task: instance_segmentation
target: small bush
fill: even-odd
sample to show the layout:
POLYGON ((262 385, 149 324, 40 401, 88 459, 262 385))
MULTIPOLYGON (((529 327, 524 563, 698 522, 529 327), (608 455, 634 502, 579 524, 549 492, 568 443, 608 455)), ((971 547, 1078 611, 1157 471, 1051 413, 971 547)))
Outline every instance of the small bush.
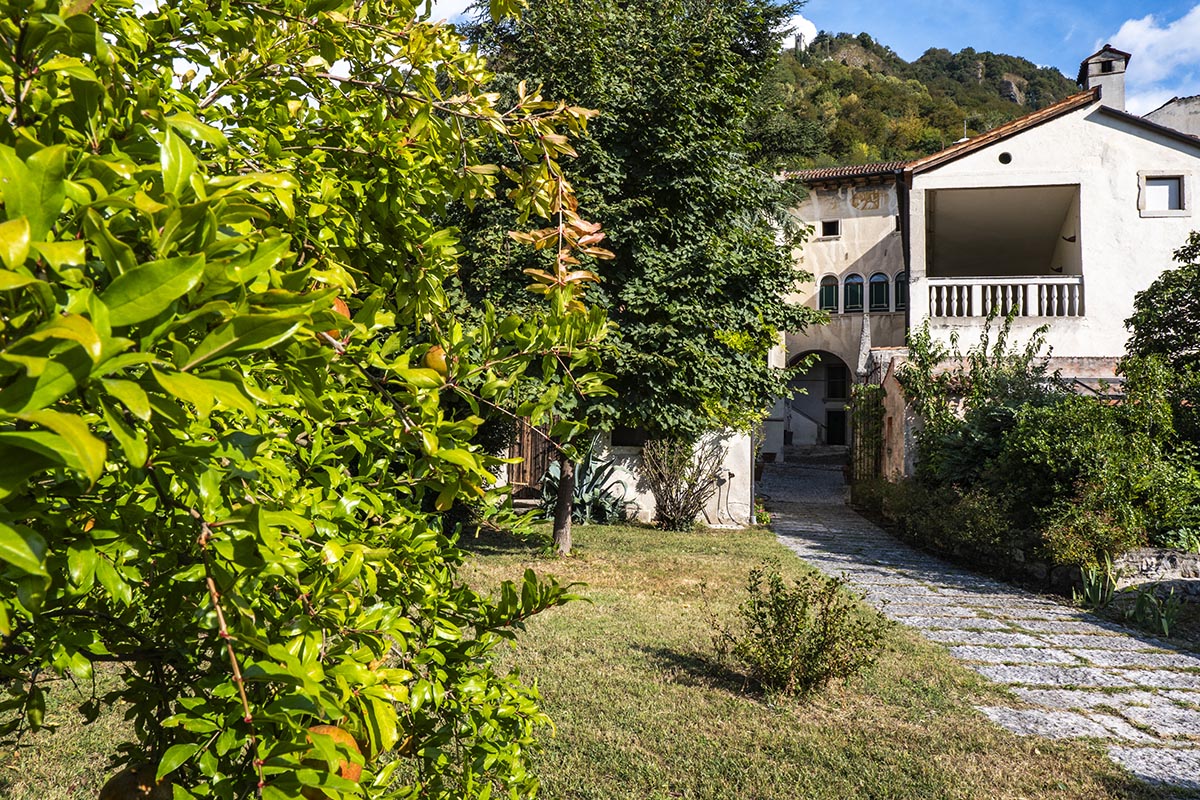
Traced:
MULTIPOLYGON (((600 458, 597 453, 598 441, 594 439, 579 462, 575 466, 575 479, 572 509, 572 521, 581 524, 592 522, 605 525, 616 524, 624 519, 625 511, 626 488, 616 477, 616 465, 613 460, 600 458)), ((541 514, 548 519, 554 519, 561 479, 561 465, 556 461, 551 463, 542 479, 542 489, 541 514)))
POLYGON ((806 695, 819 690, 834 678, 846 679, 875 663, 883 634, 892 624, 876 612, 860 609, 856 597, 847 592, 844 581, 812 572, 789 586, 780 573, 778 562, 768 562, 750 572, 747 587, 748 597, 739 607, 740 633, 721 626, 714 617, 714 644, 721 657, 732 655, 748 669, 751 678, 771 693, 789 696, 806 695))
POLYGON ((1138 523, 1136 509, 1125 508, 1115 511, 1101 491, 1090 487, 1079 496, 1056 505, 1047 513, 1047 520, 1041 531, 1044 553, 1051 563, 1095 568, 1105 561, 1146 543, 1144 530, 1138 523))
POLYGON ((655 522, 664 530, 685 531, 693 528, 707 501, 714 493, 723 468, 724 453, 718 440, 712 440, 697 448, 685 440, 649 440, 643 448, 641 473, 655 498, 655 522))

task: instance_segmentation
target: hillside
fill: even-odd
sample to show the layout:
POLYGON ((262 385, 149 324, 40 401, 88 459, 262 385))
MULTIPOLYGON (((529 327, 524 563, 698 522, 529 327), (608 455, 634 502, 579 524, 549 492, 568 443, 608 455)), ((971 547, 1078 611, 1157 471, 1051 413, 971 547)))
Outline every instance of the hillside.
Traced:
POLYGON ((911 63, 865 34, 820 34, 804 51, 785 50, 767 86, 763 100, 766 110, 753 133, 763 159, 776 166, 796 168, 912 158, 935 152, 965 135, 980 133, 1079 91, 1075 83, 1053 68, 1040 67, 1021 57, 965 49, 957 53, 933 48, 911 63))

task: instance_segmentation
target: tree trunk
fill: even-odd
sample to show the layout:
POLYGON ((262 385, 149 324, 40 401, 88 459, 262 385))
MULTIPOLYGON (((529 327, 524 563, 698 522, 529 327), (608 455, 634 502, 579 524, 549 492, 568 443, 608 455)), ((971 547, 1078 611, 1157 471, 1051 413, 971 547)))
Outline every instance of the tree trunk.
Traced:
POLYGON ((555 509, 553 537, 556 552, 562 556, 570 555, 572 547, 572 531, 573 499, 575 484, 575 465, 568 457, 560 455, 559 459, 560 475, 557 500, 555 509))

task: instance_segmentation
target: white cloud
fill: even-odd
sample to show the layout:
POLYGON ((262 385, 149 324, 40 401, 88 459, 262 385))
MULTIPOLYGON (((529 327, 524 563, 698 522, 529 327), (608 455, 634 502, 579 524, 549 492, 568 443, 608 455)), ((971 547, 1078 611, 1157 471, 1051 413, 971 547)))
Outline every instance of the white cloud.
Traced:
MULTIPOLYGON (((1145 114, 1173 97, 1200 94, 1200 3, 1176 20, 1166 20, 1152 14, 1141 18, 1127 20, 1108 41, 1113 46, 1131 53, 1132 57, 1127 74, 1127 108, 1131 113, 1145 114)), ((1104 43, 1098 41, 1097 49, 1104 43)))
POLYGON ((464 16, 465 12, 473 2, 473 0, 434 0, 433 5, 432 20, 441 20, 454 21, 458 18, 464 16))
POLYGON ((793 29, 783 44, 789 46, 795 42, 797 36, 802 36, 804 45, 810 44, 817 35, 818 30, 815 24, 803 16, 798 14, 788 20, 787 27, 793 29))

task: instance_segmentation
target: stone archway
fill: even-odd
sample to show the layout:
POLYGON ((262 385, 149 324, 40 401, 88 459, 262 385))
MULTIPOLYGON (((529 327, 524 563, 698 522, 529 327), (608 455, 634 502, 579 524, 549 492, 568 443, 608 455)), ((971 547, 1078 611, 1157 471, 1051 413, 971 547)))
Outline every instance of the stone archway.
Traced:
POLYGON ((787 403, 784 433, 784 443, 795 446, 828 445, 844 446, 849 443, 850 431, 848 406, 854 375, 843 359, 832 353, 820 350, 811 350, 799 354, 788 361, 793 365, 809 356, 816 356, 809 368, 792 379, 790 386, 799 390, 787 403))

